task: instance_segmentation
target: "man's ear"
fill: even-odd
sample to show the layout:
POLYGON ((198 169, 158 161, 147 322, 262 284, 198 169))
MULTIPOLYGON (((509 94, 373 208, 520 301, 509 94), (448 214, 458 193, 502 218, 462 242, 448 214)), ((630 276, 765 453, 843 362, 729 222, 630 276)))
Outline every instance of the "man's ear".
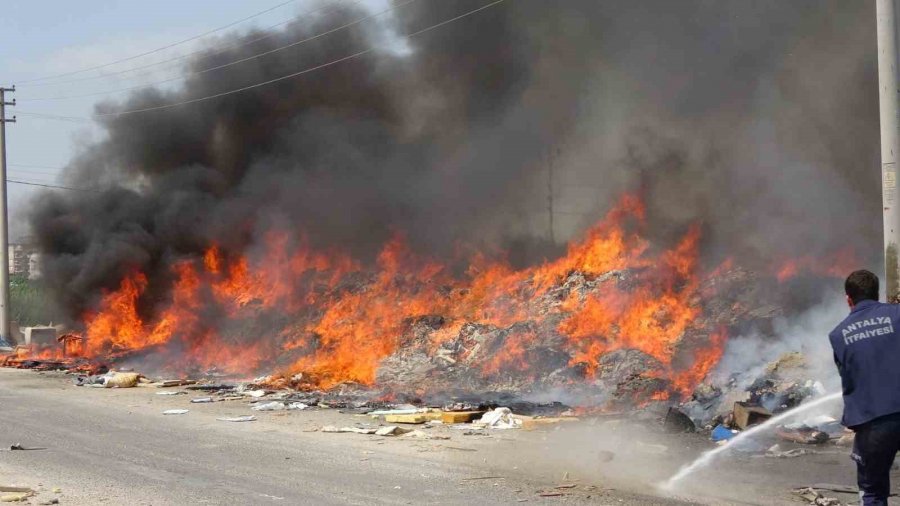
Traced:
POLYGON ((846 297, 846 301, 850 309, 852 309, 856 306, 855 305, 849 295, 847 296, 846 297))

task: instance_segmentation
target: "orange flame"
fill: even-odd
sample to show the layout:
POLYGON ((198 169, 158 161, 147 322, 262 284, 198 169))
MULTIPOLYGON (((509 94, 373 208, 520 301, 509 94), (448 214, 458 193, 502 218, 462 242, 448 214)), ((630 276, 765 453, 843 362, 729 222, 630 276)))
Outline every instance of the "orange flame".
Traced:
MULTIPOLYGON (((169 363, 173 368, 210 367, 246 374, 281 368, 287 376, 299 373, 323 389, 345 381, 374 384, 381 361, 401 349, 408 322, 426 315, 440 315, 446 323, 427 337, 432 348, 456 337, 466 321, 504 328, 528 321, 527 330, 509 330, 501 347, 478 363, 485 378, 507 370, 528 374, 536 349, 549 339, 561 343, 572 364, 583 364, 589 376, 594 375, 601 355, 617 349, 638 349, 669 367, 687 329, 701 324, 698 263, 700 227, 691 227, 675 248, 651 254, 651 244, 638 234, 646 215, 640 199, 628 194, 580 240, 571 244, 565 257, 521 270, 476 254, 463 277, 454 276, 445 264, 413 254, 399 235, 385 245, 371 271, 348 256, 331 251, 316 251, 303 240, 292 240, 290 234, 274 231, 266 234, 258 248, 239 254, 224 252, 219 245, 211 244, 201 259, 174 262, 168 299, 154 305, 142 299, 150 283, 143 273, 131 273, 122 280, 118 290, 104 294, 96 309, 85 316, 85 356, 97 356, 118 349, 140 349, 163 344, 174 353, 169 363), (585 285, 561 285, 574 273, 580 273, 585 285), (253 321, 276 320, 259 335, 253 321), (145 322, 138 314, 154 315, 145 322)), ((719 358, 725 333, 711 335, 708 347, 698 351, 690 371, 672 371, 668 377, 676 390, 683 393, 703 378, 719 358)))

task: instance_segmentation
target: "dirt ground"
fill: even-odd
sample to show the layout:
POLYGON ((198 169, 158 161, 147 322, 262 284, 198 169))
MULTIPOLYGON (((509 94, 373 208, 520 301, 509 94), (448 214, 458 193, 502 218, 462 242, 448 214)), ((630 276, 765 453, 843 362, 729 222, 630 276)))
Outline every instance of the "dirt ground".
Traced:
MULTIPOLYGON (((467 435, 465 431, 447 427, 419 428, 435 439, 320 432, 323 426, 379 425, 378 421, 363 415, 344 414, 335 409, 271 412, 252 412, 247 400, 191 404, 191 398, 206 396, 198 392, 168 397, 157 393, 175 390, 150 387, 115 389, 76 387, 66 374, 0 369, 0 419, 5 426, 0 446, 0 485, 25 485, 39 491, 29 502, 34 505, 55 498, 62 504, 466 504, 478 503, 657 504, 803 504, 790 489, 815 483, 853 485, 855 478, 848 448, 832 446, 808 448, 816 453, 788 459, 767 458, 755 453, 732 453, 692 476, 673 492, 663 492, 656 486, 712 444, 700 435, 670 435, 626 419, 595 418, 525 430, 487 431, 487 435, 467 435), (216 418, 254 414, 257 421, 232 424, 216 418), (185 415, 162 415, 167 409, 189 409, 185 415), (15 443, 34 450, 6 451, 15 443)), ((844 502, 856 502, 855 495, 834 493, 844 502)), ((763 449, 776 441, 760 440, 763 449)))

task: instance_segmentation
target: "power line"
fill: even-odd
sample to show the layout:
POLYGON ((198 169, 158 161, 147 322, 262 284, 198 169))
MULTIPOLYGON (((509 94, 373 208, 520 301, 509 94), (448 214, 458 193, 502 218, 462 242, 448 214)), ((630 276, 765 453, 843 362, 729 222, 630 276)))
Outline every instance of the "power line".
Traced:
POLYGON ((193 41, 212 34, 226 29, 246 21, 267 13, 294 2, 298 0, 288 0, 272 7, 228 24, 188 38, 142 53, 110 62, 79 70, 21 81, 21 84, 48 80, 56 78, 69 76, 103 68, 135 59, 162 51, 189 42, 193 41))
MULTIPOLYGON (((379 48, 369 48, 317 66, 305 69, 297 72, 244 87, 206 96, 158 106, 108 113, 96 114, 90 117, 63 116, 24 111, 16 111, 20 115, 46 119, 80 122, 90 122, 97 119, 107 117, 114 117, 166 109, 200 102, 238 93, 302 75, 368 54, 379 48)), ((506 0, 497 0, 436 24, 406 35, 407 38, 412 38, 464 18, 501 3, 506 0)))
POLYGON ((309 42, 345 29, 382 15, 410 4, 419 0, 407 0, 406 2, 395 4, 390 7, 379 12, 356 20, 326 31, 294 42, 289 44, 247 57, 201 70, 175 76, 158 81, 119 89, 76 95, 54 97, 18 98, 18 101, 51 101, 77 99, 135 91, 190 78, 190 77, 225 68, 265 56, 309 42))
MULTIPOLYGON (((363 0, 350 0, 343 4, 337 3, 308 11, 264 29, 267 33, 258 37, 220 46, 213 50, 209 48, 203 48, 168 59, 115 72, 107 73, 102 75, 48 83, 26 84, 26 88, 30 88, 70 84, 109 78, 128 73, 153 67, 167 63, 183 60, 199 54, 208 52, 208 56, 213 56, 221 54, 228 50, 249 45, 274 36, 273 30, 301 18, 312 15, 329 7, 342 7, 359 3, 363 0)), ((165 68, 173 68, 178 65, 172 65, 165 68)))
MULTIPOLYGON (((19 114, 50 119, 58 119, 70 121, 88 121, 99 118, 127 115, 166 109, 191 104, 238 93, 302 75, 368 54, 379 48, 369 48, 317 66, 305 69, 294 73, 244 87, 206 96, 158 106, 108 113, 97 114, 91 117, 56 116, 39 113, 23 113, 19 110, 19 114)), ((504 2, 506 0, 497 0, 436 24, 406 35, 407 38, 411 38, 464 18, 504 2)))
POLYGON ((17 110, 17 114, 19 115, 38 118, 74 122, 89 123, 93 123, 93 120, 89 117, 69 116, 57 115, 33 112, 17 110))
POLYGON ((11 179, 7 178, 6 181, 12 183, 31 186, 35 186, 56 189, 61 189, 75 191, 100 192, 100 190, 96 189, 82 188, 78 188, 59 185, 47 184, 35 182, 26 181, 11 179))

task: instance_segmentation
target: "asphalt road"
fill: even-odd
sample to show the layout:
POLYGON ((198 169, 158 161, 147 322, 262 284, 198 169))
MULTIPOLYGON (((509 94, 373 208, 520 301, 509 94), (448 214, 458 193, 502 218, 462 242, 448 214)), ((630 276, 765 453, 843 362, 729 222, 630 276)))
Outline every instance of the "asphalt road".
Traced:
POLYGON ((594 468, 543 458, 540 443, 558 447, 547 434, 477 437, 452 434, 449 441, 413 441, 355 434, 326 434, 315 430, 324 424, 350 425, 362 419, 331 412, 260 413, 258 422, 232 423, 217 421, 216 416, 252 414, 245 402, 188 404, 189 395, 159 396, 156 388, 102 389, 75 387, 67 376, 0 368, 0 449, 0 485, 27 485, 40 491, 30 504, 57 498, 61 504, 230 504, 514 504, 519 502, 583 504, 686 504, 675 500, 651 496, 652 492, 627 491, 576 477, 593 474, 594 468), (554 491, 565 477, 577 486, 563 490, 564 496, 540 497, 539 490, 554 491), (163 416, 163 409, 190 408, 188 415, 163 416), (13 443, 37 450, 5 451, 13 443), (516 455, 516 449, 524 445, 536 451, 516 455), (572 477, 561 474, 565 465, 572 469, 572 477))

